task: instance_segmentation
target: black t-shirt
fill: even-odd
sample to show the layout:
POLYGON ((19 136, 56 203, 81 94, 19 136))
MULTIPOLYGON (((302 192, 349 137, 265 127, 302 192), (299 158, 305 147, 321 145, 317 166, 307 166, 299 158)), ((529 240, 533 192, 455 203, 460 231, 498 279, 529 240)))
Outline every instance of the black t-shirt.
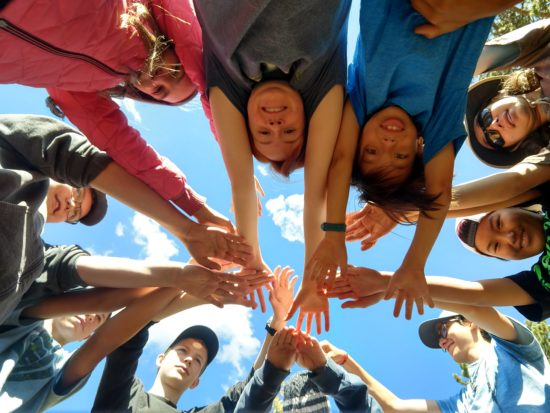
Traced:
MULTIPOLYGON (((165 399, 148 393, 145 389, 140 379, 135 376, 139 358, 148 339, 148 328, 155 323, 151 323, 131 339, 108 356, 92 409, 93 412, 148 412, 152 413, 165 412, 171 413, 180 412, 174 405, 165 399)), ((243 389, 251 376, 253 371, 246 380, 241 381, 230 387, 224 396, 218 401, 203 407, 195 407, 189 410, 184 410, 183 413, 228 413, 233 412, 243 389)))

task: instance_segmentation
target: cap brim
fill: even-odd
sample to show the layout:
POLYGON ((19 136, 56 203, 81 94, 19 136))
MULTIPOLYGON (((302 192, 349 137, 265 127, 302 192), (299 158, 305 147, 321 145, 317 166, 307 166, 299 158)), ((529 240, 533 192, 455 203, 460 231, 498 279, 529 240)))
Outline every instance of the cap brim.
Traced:
POLYGON ((212 360, 216 357, 219 347, 219 342, 217 336, 213 330, 205 326, 201 325, 195 325, 184 330, 171 344, 168 348, 171 348, 179 342, 187 338, 191 338, 201 340, 204 344, 206 348, 207 352, 207 362, 206 366, 210 364, 212 360))
POLYGON ((436 349, 440 349, 439 342, 439 335, 437 327, 439 323, 444 322, 457 316, 457 313, 451 313, 446 311, 441 314, 450 314, 445 316, 425 321, 419 327, 419 336, 424 345, 430 348, 436 349))
POLYGON ((105 194, 101 192, 91 188, 92 192, 93 202, 90 210, 87 215, 80 219, 79 222, 87 226, 92 226, 98 224, 105 216, 107 212, 108 206, 107 198, 105 194))

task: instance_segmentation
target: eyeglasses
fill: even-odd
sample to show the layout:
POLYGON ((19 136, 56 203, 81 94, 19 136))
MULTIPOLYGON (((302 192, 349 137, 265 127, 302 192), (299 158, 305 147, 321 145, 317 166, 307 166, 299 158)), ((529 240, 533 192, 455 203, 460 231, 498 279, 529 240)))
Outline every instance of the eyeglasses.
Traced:
POLYGON ((493 118, 490 110, 487 106, 478 114, 477 119, 478 124, 482 130, 484 135, 485 140, 487 144, 496 149, 502 149, 506 143, 498 131, 488 129, 493 122, 493 118))
POLYGON ((81 218, 81 211, 82 203, 84 199, 85 191, 83 188, 72 188, 71 197, 71 205, 68 211, 67 216, 66 222, 73 224, 76 224, 81 218))
POLYGON ((447 320, 441 324, 438 330, 439 339, 443 339, 447 338, 448 332, 448 324, 454 322, 459 321, 462 319, 461 318, 457 316, 447 320))

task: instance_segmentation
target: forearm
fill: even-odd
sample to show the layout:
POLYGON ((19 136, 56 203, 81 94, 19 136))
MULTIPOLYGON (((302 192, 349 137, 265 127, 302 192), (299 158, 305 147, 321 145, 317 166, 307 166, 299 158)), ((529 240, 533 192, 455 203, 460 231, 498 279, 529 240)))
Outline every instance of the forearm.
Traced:
POLYGON ((62 387, 70 386, 91 372, 103 358, 127 341, 149 322, 154 315, 159 313, 176 295, 178 291, 174 289, 163 288, 156 290, 139 300, 133 302, 122 311, 109 320, 77 350, 66 364, 61 382, 62 387))
POLYGON ((134 300, 143 296, 154 290, 154 288, 126 288, 122 289, 108 288, 96 288, 92 289, 81 290, 77 292, 69 292, 59 295, 47 298, 35 305, 26 308, 22 314, 26 317, 40 319, 47 319, 65 316, 94 313, 104 313, 111 312, 124 307, 134 300))
MULTIPOLYGON (((273 339, 273 335, 266 333, 264 341, 256 359, 253 366, 255 370, 258 370, 263 364, 270 346, 273 339)), ((270 323, 270 327, 277 331, 282 330, 286 325, 286 321, 282 317, 280 318, 274 315, 270 323)))
POLYGON ((215 87, 210 90, 210 102, 215 125, 218 135, 220 147, 231 185, 235 215, 235 221, 238 233, 245 238, 248 244, 252 246, 255 259, 254 265, 259 266, 261 261, 261 255, 258 242, 257 215, 257 199, 254 179, 253 156, 248 137, 248 133, 245 121, 242 115, 219 88, 215 87))
POLYGON ((109 166, 102 171, 91 183, 92 187, 106 193, 135 210, 149 217, 157 222, 179 238, 183 234, 189 231, 191 226, 198 225, 180 213, 167 201, 138 179, 128 173, 113 161, 109 166))
POLYGON ((521 195, 541 184, 547 181, 550 177, 550 166, 546 165, 523 164, 519 164, 506 171, 498 173, 462 184, 458 185, 453 188, 453 194, 452 209, 461 209, 477 207, 504 202, 509 202, 509 200, 521 195))
POLYGON ((83 256, 78 258, 77 263, 77 271, 82 280, 89 285, 101 287, 121 288, 138 287, 172 287, 176 286, 176 276, 186 264, 176 262, 158 263, 153 263, 137 260, 114 257, 92 256, 83 256))
POLYGON ((154 321, 159 321, 170 316, 194 307, 201 306, 199 305, 210 304, 205 301, 201 299, 191 295, 184 292, 180 292, 164 309, 155 315, 152 319, 154 321))
POLYGON ((273 401, 279 391, 282 382, 288 376, 289 372, 277 368, 272 365, 269 360, 265 360, 264 366, 257 370, 252 378, 247 384, 240 398, 234 411, 235 413, 257 412, 270 412, 272 407, 273 401))
MULTIPOLYGON (((324 235, 319 226, 327 219, 327 187, 330 168, 339 134, 344 103, 344 93, 342 85, 336 85, 325 95, 313 114, 309 123, 304 172, 304 225, 305 247, 305 262, 308 263, 324 235)), ((346 196, 341 222, 345 221, 345 208, 346 196)))

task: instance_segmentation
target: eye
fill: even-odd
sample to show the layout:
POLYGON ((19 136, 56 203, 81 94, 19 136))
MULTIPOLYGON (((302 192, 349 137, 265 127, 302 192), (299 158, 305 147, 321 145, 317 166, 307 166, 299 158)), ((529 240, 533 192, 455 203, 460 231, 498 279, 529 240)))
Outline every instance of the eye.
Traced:
POLYGON ((365 151, 367 154, 371 154, 372 155, 376 154, 376 149, 372 148, 366 148, 365 151))
POLYGON ((499 242, 497 242, 496 244, 495 242, 494 251, 496 253, 498 253, 500 246, 499 242))
POLYGON ((295 129, 287 129, 283 132, 286 134, 291 134, 295 132, 297 130, 295 129))
POLYGON ((262 131, 258 131, 258 135, 259 134, 263 136, 268 136, 270 132, 265 130, 260 130, 262 131))
POLYGON ((407 159, 408 157, 408 155, 404 154, 397 154, 394 156, 398 159, 407 159))
POLYGON ((502 224, 501 219, 499 215, 497 218, 497 229, 499 229, 500 231, 502 224))

